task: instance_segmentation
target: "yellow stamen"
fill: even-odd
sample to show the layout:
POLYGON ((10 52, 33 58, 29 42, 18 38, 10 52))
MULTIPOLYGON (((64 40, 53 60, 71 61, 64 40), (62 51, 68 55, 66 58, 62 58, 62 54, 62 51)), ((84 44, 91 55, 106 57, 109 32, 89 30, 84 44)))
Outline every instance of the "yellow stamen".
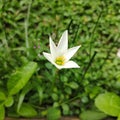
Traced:
POLYGON ((60 56, 56 58, 55 63, 58 65, 64 65, 65 61, 65 57, 64 56, 60 56))

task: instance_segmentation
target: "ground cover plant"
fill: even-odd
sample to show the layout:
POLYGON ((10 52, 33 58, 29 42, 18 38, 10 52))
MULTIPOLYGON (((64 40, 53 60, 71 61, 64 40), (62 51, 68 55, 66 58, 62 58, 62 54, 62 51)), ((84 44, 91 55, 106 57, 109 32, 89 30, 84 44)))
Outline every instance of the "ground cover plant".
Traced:
POLYGON ((80 117, 81 120, 99 120, 106 119, 107 116, 111 116, 111 119, 120 119, 120 102, 119 104, 120 96, 120 59, 117 55, 117 52, 120 47, 120 1, 118 0, 79 0, 58 0, 51 0, 53 1, 45 0, 23 0, 19 1, 15 0, 0 0, 0 120, 4 120, 5 116, 12 117, 35 117, 39 118, 44 117, 50 120, 57 120, 62 116, 75 116, 80 117), (59 70, 44 57, 43 52, 49 53, 49 35, 57 45, 60 39, 60 38, 65 30, 68 30, 68 35, 69 48, 81 45, 81 46, 72 59, 75 62, 81 67, 79 68, 63 69, 59 70))

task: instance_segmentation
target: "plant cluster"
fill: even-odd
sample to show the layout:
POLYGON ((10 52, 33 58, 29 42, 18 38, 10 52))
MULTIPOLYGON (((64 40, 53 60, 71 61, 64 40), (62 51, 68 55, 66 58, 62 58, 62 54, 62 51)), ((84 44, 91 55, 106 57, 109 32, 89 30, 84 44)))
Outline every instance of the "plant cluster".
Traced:
MULTIPOLYGON (((83 120, 101 120, 109 115, 114 117, 120 119, 120 91, 120 59, 117 55, 117 52, 120 47, 120 9, 120 1, 118 0, 79 0, 58 0, 20 0, 21 1, 13 0, 0 0, 0 120, 4 120, 4 116, 15 117, 47 117, 48 120, 58 120, 62 116, 79 116, 83 120), (57 45, 62 34, 66 30, 68 30, 69 38, 68 36, 69 44, 69 48, 81 45, 81 48, 77 52, 72 59, 76 63, 80 66, 80 68, 72 69, 63 69, 59 70, 44 57, 43 52, 49 53, 49 35, 57 45)), ((63 57, 55 60, 61 65, 64 61, 63 57)))

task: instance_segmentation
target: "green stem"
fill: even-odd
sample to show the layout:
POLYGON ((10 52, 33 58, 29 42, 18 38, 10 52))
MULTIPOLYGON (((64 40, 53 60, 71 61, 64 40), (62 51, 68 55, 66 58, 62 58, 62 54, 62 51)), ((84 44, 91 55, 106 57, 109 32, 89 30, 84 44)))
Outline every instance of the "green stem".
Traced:
POLYGON ((27 17, 25 21, 25 39, 27 51, 27 56, 29 56, 29 49, 28 51, 30 44, 29 46, 28 33, 29 20, 30 12, 32 1, 32 0, 29 2, 29 3, 27 15, 27 17))
POLYGON ((97 53, 96 51, 95 51, 88 64, 87 67, 86 67, 84 72, 82 76, 82 80, 84 80, 86 74, 91 65, 92 64, 95 57, 97 53))
POLYGON ((90 55, 90 60, 91 58, 91 54, 93 41, 94 34, 97 27, 100 19, 102 15, 103 10, 102 10, 99 15, 96 22, 91 35, 90 38, 90 42, 91 40, 90 45, 90 49, 89 47, 90 55))
POLYGON ((60 105, 67 103, 69 103, 81 97, 79 96, 81 95, 78 95, 66 101, 60 103, 60 105))

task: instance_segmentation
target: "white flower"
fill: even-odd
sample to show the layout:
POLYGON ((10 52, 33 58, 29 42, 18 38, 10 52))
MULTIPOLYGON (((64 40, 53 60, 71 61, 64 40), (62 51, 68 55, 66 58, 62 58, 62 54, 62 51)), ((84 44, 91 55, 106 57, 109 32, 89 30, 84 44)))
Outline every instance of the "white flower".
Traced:
POLYGON ((120 49, 118 49, 117 56, 120 57, 120 49))
POLYGON ((80 66, 75 63, 76 62, 70 60, 70 59, 77 51, 80 47, 81 46, 78 46, 68 49, 68 31, 66 30, 63 34, 57 46, 56 46, 54 42, 53 42, 51 37, 49 38, 50 46, 50 53, 43 52, 43 54, 47 60, 57 67, 58 69, 67 68, 80 68, 80 66))

